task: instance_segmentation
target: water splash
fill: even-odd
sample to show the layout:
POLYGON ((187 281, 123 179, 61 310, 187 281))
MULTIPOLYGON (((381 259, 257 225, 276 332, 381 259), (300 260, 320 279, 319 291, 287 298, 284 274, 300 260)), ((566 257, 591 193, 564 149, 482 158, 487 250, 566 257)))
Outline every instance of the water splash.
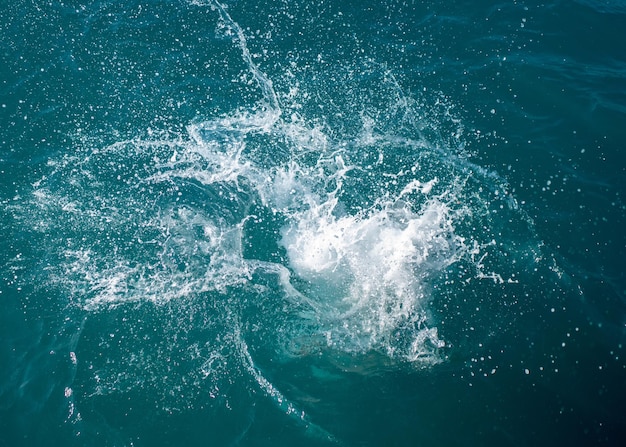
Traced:
MULTIPOLYGON (((493 238, 508 221, 494 222, 493 209, 524 222, 504 184, 495 174, 470 162, 458 147, 420 122, 423 104, 411 100, 385 66, 376 76, 374 64, 367 82, 381 81, 379 114, 366 109, 351 116, 345 134, 319 117, 297 112, 286 118, 282 108, 296 110, 297 95, 278 95, 270 78, 254 63, 243 31, 220 2, 210 3, 219 14, 218 25, 240 55, 263 97, 258 105, 189 124, 185 134, 151 139, 134 138, 107 145, 85 139, 75 141, 72 153, 50 161, 40 179, 34 183, 28 206, 15 212, 21 220, 46 236, 47 265, 42 269, 46 284, 68 293, 70 305, 97 319, 150 303, 162 313, 171 306, 170 317, 182 320, 169 324, 161 345, 148 352, 123 352, 126 364, 105 364, 99 369, 94 394, 108 394, 166 381, 178 396, 167 395, 163 407, 174 408, 209 381, 210 397, 226 395, 224 383, 246 376, 282 413, 320 433, 301 407, 267 377, 258 359, 269 352, 283 362, 319 354, 330 356, 365 356, 375 353, 394 363, 420 368, 444 361, 447 347, 431 309, 453 269, 461 264, 458 282, 486 278, 507 280, 498 263, 488 264, 486 256, 500 249, 493 238), (182 356, 188 360, 190 372, 177 374, 154 365, 149 378, 139 378, 147 361, 164 366, 172 355, 171 336, 182 338, 196 329, 197 320, 184 321, 178 308, 206 301, 208 310, 200 322, 215 340, 202 347, 192 343, 182 356), (163 370, 180 383, 167 382, 163 370), (257 338, 264 349, 249 342, 257 338)), ((102 340, 102 349, 114 349, 102 340)))

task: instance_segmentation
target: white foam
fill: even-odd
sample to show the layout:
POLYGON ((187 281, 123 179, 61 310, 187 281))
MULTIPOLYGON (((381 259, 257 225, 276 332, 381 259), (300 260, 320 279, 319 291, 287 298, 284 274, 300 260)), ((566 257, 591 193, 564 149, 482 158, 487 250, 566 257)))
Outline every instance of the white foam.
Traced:
MULTIPOLYGON (((291 223, 283 229, 281 242, 286 249, 291 267, 297 275, 314 286, 310 289, 319 296, 308 296, 330 311, 325 315, 319 315, 329 344, 338 345, 349 351, 362 352, 372 349, 384 351, 391 355, 410 360, 424 359, 424 342, 437 349, 444 345, 436 336, 436 330, 427 326, 427 306, 430 298, 426 289, 429 275, 458 260, 463 247, 463 240, 454 234, 453 214, 445 203, 435 198, 428 201, 417 211, 405 200, 388 200, 356 215, 336 216, 333 212, 336 201, 331 195, 330 203, 326 202, 294 215, 291 223), (412 342, 402 347, 395 346, 390 340, 394 331, 404 331, 406 337, 412 338, 412 342)), ((436 361, 435 350, 431 348, 429 361, 436 361)), ((406 194, 406 187, 401 196, 406 194)))

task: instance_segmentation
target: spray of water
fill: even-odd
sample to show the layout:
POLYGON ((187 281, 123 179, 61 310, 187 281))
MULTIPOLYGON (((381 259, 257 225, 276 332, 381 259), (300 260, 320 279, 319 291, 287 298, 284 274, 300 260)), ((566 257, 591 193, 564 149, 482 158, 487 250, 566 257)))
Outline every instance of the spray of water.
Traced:
MULTIPOLYGON (((34 184, 30 207, 21 214, 48 238, 49 263, 44 270, 47 283, 67 292, 72 306, 97 315, 144 303, 164 306, 201 299, 214 303, 209 325, 218 343, 187 350, 196 383, 210 377, 212 396, 220 394, 221 381, 234 373, 226 364, 224 350, 236 353, 240 373, 248 375, 283 412, 313 428, 305 413, 269 380, 258 365, 247 336, 272 333, 262 340, 286 360, 322 351, 357 356, 375 352, 391 360, 423 368, 443 361, 446 342, 438 335, 437 324, 429 309, 440 280, 458 262, 474 266, 472 277, 502 279, 496 272, 486 271, 483 261, 492 242, 475 230, 487 213, 492 194, 502 188, 492 175, 465 160, 442 140, 430 141, 423 131, 412 126, 419 116, 393 76, 385 69, 380 79, 391 93, 386 110, 398 110, 411 127, 390 128, 362 112, 359 129, 344 137, 297 113, 286 119, 273 83, 253 61, 244 32, 220 2, 212 1, 223 33, 231 38, 263 96, 252 108, 189 124, 187 134, 175 138, 125 140, 105 147, 84 139, 77 141, 74 153, 49 162, 46 174, 34 184), (267 307, 253 307, 247 302, 254 297, 267 307), (485 192, 475 186, 482 181, 485 192)), ((121 386, 115 371, 109 371, 110 381, 99 378, 96 393, 106 394, 121 386)), ((128 353, 128 362, 139 369, 144 356, 128 353)), ((192 325, 175 326, 174 331, 193 331, 192 325)))

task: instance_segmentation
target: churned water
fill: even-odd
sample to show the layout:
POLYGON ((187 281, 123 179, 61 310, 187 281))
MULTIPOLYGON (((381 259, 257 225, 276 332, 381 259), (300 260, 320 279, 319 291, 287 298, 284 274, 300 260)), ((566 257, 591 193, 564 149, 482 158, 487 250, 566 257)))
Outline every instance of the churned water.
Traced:
POLYGON ((621 445, 626 431, 625 171, 626 103, 626 5, 620 1, 487 2, 341 1, 264 2, 223 0, 17 1, 0 6, 0 231, 0 446, 44 445, 109 446, 316 446, 621 445))

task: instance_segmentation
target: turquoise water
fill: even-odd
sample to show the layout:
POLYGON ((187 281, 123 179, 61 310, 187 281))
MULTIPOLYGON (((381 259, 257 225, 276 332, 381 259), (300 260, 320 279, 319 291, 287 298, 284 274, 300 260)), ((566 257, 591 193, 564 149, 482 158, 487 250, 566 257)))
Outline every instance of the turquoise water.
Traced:
POLYGON ((315 446, 620 445, 626 430, 626 331, 625 226, 626 6, 620 1, 485 2, 333 1, 274 2, 197 0, 60 2, 18 1, 0 6, 0 425, 0 446, 68 445, 85 446, 315 446))

